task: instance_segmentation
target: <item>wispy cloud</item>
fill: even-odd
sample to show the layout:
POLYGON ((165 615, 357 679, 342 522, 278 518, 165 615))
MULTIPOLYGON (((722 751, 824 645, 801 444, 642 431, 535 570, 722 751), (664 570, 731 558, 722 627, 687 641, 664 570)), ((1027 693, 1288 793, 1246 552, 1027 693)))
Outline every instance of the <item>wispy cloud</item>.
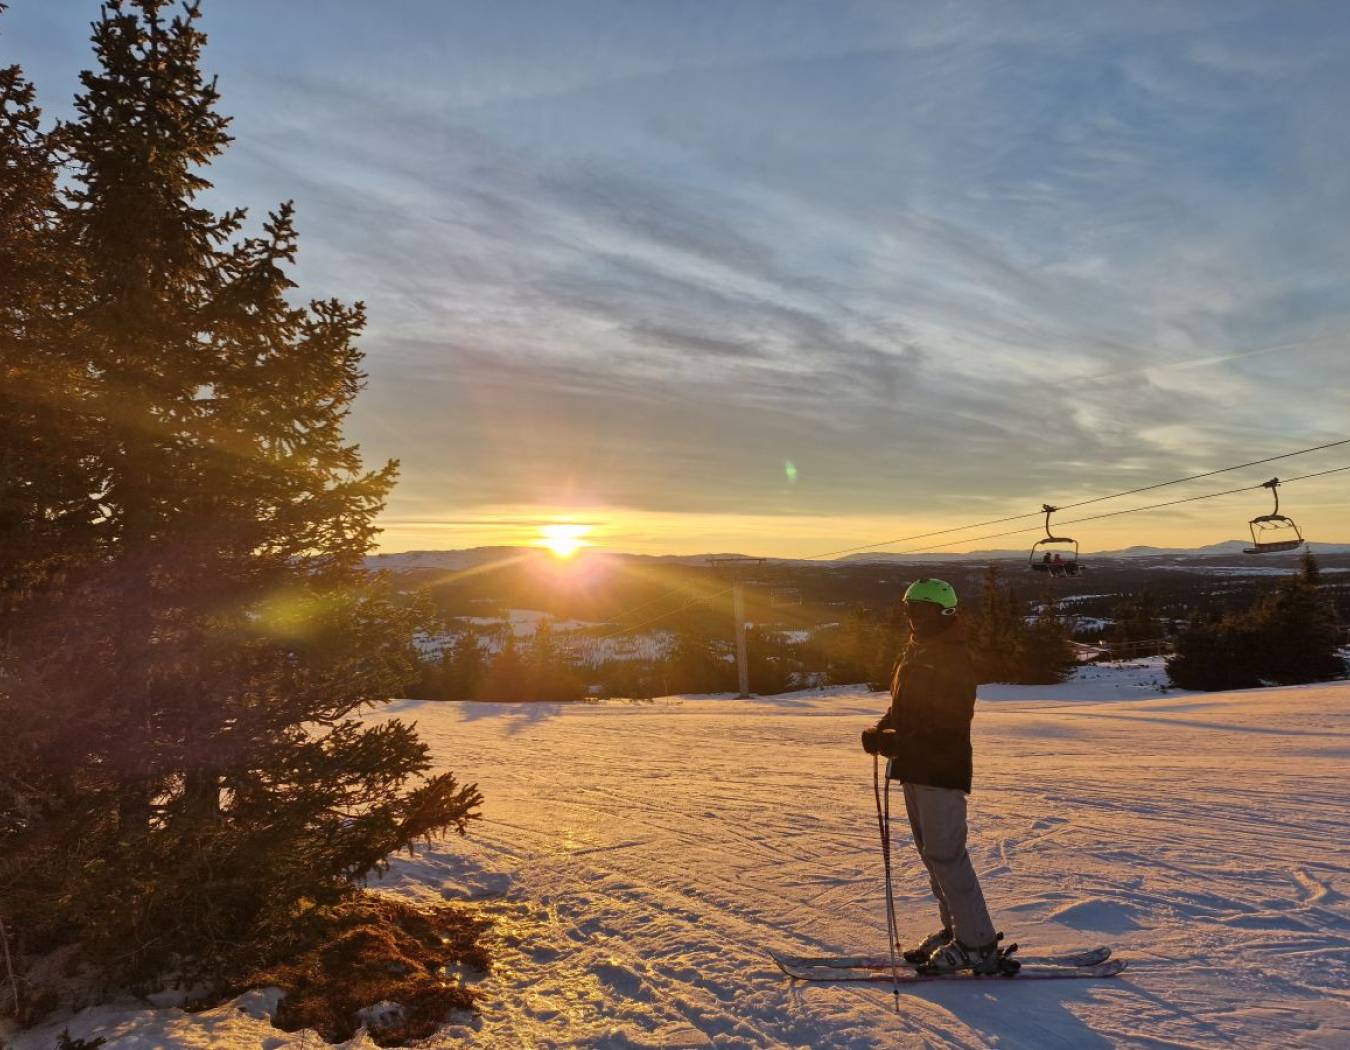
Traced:
MULTIPOLYGON (((627 5, 404 4, 401 19, 376 19, 366 4, 334 2, 320 27, 287 8, 244 0, 207 6, 211 51, 241 142, 216 170, 219 200, 261 207, 290 196, 300 204, 303 290, 368 300, 370 387, 353 421, 371 456, 398 455, 405 465, 392 519, 476 520, 497 506, 611 505, 658 514, 865 515, 912 512, 916 492, 940 515, 1073 496, 1321 439, 1344 429, 1350 374, 1341 333, 1350 333, 1350 116, 1350 69, 1333 59, 1350 26, 1341 8, 1258 3, 1046 6, 1034 3, 627 5), (783 460, 798 466, 798 484, 784 485, 783 460)), ((6 19, 22 48, 26 31, 84 30, 18 10, 6 19)), ((64 62, 45 44, 40 58, 51 80, 64 62)))

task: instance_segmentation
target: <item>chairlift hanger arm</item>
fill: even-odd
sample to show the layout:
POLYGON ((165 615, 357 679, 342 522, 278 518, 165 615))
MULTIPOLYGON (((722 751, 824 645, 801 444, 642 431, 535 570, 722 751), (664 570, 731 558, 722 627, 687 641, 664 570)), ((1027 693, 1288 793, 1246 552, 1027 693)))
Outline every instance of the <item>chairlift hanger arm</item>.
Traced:
POLYGON ((1296 528, 1292 519, 1280 513, 1278 488, 1281 483, 1278 478, 1273 478, 1266 482, 1262 483, 1261 487, 1268 488, 1271 492, 1274 500, 1273 512, 1250 519, 1250 525, 1255 526, 1268 522, 1285 523, 1296 528))
POLYGON ((1274 500, 1274 508, 1272 514, 1267 517, 1273 518, 1279 516, 1279 499, 1278 488, 1280 484, 1278 477, 1274 477, 1262 485, 1271 490, 1274 500))
POLYGON ((1035 571, 1048 573, 1052 575, 1076 575, 1078 564, 1078 542, 1073 538, 1056 536, 1051 532, 1050 525, 1051 515, 1059 509, 1051 504, 1043 504, 1045 537, 1037 540, 1033 545, 1029 559, 1030 568, 1035 571), (1064 552, 1054 551, 1053 556, 1049 550, 1043 549, 1051 545, 1059 545, 1072 546, 1064 552))
POLYGON ((1043 504, 1043 510, 1045 514, 1045 526, 1046 538, 1037 542, 1039 543, 1070 543, 1077 547, 1077 541, 1071 538, 1055 536, 1050 529, 1050 518, 1053 513, 1057 512, 1059 508, 1048 504, 1043 504))

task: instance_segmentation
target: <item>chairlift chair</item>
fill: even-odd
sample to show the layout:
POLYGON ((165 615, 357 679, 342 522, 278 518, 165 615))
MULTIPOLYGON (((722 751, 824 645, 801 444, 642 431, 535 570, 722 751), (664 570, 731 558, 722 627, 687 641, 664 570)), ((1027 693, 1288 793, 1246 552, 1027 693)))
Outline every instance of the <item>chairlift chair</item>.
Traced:
POLYGON ((1247 554, 1261 554, 1291 551, 1300 547, 1305 541, 1296 523, 1289 517, 1279 513, 1278 478, 1272 478, 1261 486, 1271 490, 1274 500, 1273 513, 1259 516, 1250 520, 1249 524, 1253 545, 1243 550, 1247 554))
POLYGON ((1050 516, 1059 509, 1047 504, 1042 504, 1046 517, 1045 526, 1046 536, 1033 545, 1029 558, 1029 568, 1033 571, 1045 573, 1053 577, 1068 576, 1076 576, 1080 572, 1078 543, 1074 538, 1054 536, 1050 530, 1050 516))

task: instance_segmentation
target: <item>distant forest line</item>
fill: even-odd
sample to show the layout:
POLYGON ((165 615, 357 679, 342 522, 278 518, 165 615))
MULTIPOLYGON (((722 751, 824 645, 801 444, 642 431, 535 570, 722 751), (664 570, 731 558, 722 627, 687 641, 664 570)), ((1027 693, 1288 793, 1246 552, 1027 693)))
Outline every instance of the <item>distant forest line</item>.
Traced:
MULTIPOLYGON (((748 574, 744 589, 751 690, 760 694, 855 681, 882 688, 906 638, 898 597, 920 574, 947 579, 959 591, 984 681, 1048 682, 1063 679, 1086 654, 1070 649, 1069 641, 1122 647, 1158 639, 1174 640, 1193 624, 1242 615, 1293 578, 1269 574, 1272 564, 1297 570, 1299 556, 1253 564, 1251 573, 1229 575, 1234 566, 1200 562, 1164 566, 1117 561, 1095 566, 1078 578, 1049 580, 1020 566, 860 564, 811 566, 769 563, 748 574)), ((428 699, 570 700, 591 696, 648 696, 736 690, 731 584, 712 569, 681 563, 642 563, 640 573, 612 568, 604 575, 568 572, 543 559, 463 574, 421 570, 399 574, 403 585, 427 593, 443 618, 444 632, 424 653, 423 678, 414 695, 428 699), (534 610, 546 615, 541 632, 509 630, 504 622, 512 610, 534 610)), ((1318 591, 1329 618, 1350 625, 1350 554, 1319 557, 1318 591)))

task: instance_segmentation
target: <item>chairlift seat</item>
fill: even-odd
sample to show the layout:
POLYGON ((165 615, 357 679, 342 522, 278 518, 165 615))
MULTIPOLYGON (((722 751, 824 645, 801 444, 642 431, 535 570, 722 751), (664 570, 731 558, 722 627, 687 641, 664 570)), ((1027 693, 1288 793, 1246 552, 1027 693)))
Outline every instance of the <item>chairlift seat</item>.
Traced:
POLYGON ((1249 521, 1249 528, 1252 538, 1252 546, 1243 549, 1245 554, 1263 554, 1285 552, 1295 550, 1304 544, 1305 540, 1293 519, 1279 512, 1278 478, 1273 478, 1261 486, 1270 489, 1274 498, 1274 509, 1272 513, 1258 516, 1249 521), (1267 540, 1260 539, 1263 533, 1283 534, 1286 538, 1267 540))
POLYGON ((1290 540, 1263 542, 1256 542, 1252 547, 1244 548, 1243 553, 1248 554, 1258 554, 1275 553, 1295 550, 1304 544, 1303 539, 1291 539, 1290 540))
POLYGON ((1046 535, 1034 543, 1029 556, 1029 568, 1033 571, 1045 573, 1053 577, 1077 575, 1079 568, 1079 550, 1078 543, 1074 538, 1054 536, 1050 531, 1050 516, 1057 509, 1047 504, 1042 506, 1046 516, 1045 529, 1046 535), (1053 554, 1057 561, 1052 561, 1050 548, 1053 544, 1071 548, 1063 551, 1055 550, 1053 554))

